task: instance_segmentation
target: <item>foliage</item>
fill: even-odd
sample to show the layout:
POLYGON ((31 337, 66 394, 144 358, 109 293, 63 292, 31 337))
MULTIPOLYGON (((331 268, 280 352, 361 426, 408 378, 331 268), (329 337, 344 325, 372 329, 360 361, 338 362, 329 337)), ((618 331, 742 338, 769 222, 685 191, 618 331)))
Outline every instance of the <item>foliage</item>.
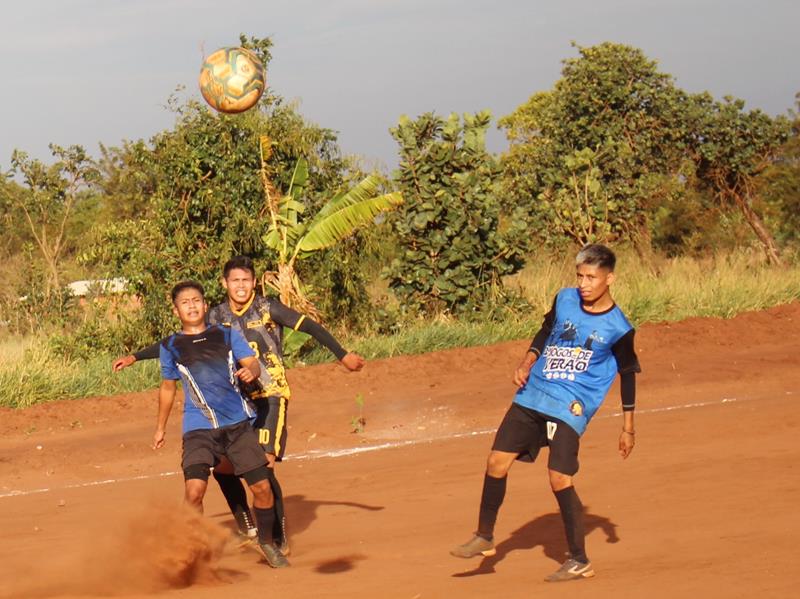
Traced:
POLYGON ((792 113, 792 123, 789 138, 777 151, 775 158, 758 179, 756 183, 759 194, 763 199, 764 207, 767 212, 767 219, 770 230, 776 231, 779 241, 788 244, 800 245, 800 94, 797 94, 797 111, 792 113))
POLYGON ((757 178, 773 163, 781 145, 787 140, 790 128, 789 122, 784 117, 772 118, 759 110, 744 112, 744 101, 728 97, 721 102, 715 102, 706 94, 694 96, 693 101, 702 106, 703 119, 697 130, 698 177, 708 185, 719 200, 740 210, 764 248, 769 261, 774 264, 780 263, 779 253, 771 233, 765 226, 755 207, 757 191, 757 178))
MULTIPOLYGON (((212 303, 225 297, 219 280, 223 261, 234 254, 252 255, 260 272, 276 265, 276 258, 263 242, 271 224, 268 207, 264 202, 260 178, 260 138, 271 139, 271 176, 276 187, 288 189, 298 159, 307 160, 308 183, 303 190, 310 205, 320 205, 322 197, 345 184, 348 164, 340 157, 333 132, 307 123, 275 93, 263 96, 258 108, 239 115, 220 115, 191 100, 182 104, 173 99, 170 103, 178 118, 174 128, 157 134, 148 144, 141 141, 106 150, 103 162, 107 190, 135 206, 136 218, 113 220, 99 228, 90 248, 83 255, 84 264, 104 265, 107 275, 127 278, 131 291, 142 298, 142 328, 151 340, 174 328, 167 292, 176 281, 190 278, 202 282, 212 303)), ((250 40, 266 65, 270 41, 250 40)), ((129 349, 135 342, 128 334, 119 341, 129 349)))
POLYGON ((485 134, 490 122, 490 112, 484 111, 474 115, 464 114, 463 123, 455 113, 446 120, 429 113, 414 120, 404 116, 391 133, 400 146, 400 164, 394 178, 406 202, 392 223, 397 238, 398 254, 387 271, 391 287, 408 311, 421 309, 430 314, 446 310, 454 312, 471 311, 500 295, 501 276, 514 272, 522 264, 519 252, 510 241, 517 229, 505 230, 501 227, 500 206, 493 192, 493 186, 499 172, 496 160, 485 149, 485 134))
POLYGON ((82 194, 97 178, 96 168, 84 149, 76 145, 65 148, 50 143, 50 149, 56 161, 49 166, 19 150, 15 150, 12 155, 12 172, 6 176, 20 175, 25 187, 21 192, 11 193, 7 187, 3 190, 4 201, 21 216, 27 232, 35 244, 38 255, 45 267, 45 276, 43 290, 45 296, 58 291, 60 286, 61 263, 68 241, 68 225, 82 194))
POLYGON ((305 205, 302 200, 304 191, 308 184, 308 165, 302 158, 297 161, 286 195, 279 194, 272 184, 268 172, 266 151, 268 140, 262 138, 261 163, 261 178, 270 218, 270 226, 263 238, 264 244, 277 253, 277 270, 265 272, 263 279, 265 284, 278 292, 283 303, 316 317, 316 308, 306 299, 294 263, 339 243, 352 235, 356 230, 372 223, 377 216, 402 204, 402 196, 396 192, 377 195, 382 181, 377 174, 370 175, 348 190, 339 192, 323 205, 313 218, 303 219, 305 205))
POLYGON ((680 170, 688 139, 680 114, 684 94, 675 87, 671 76, 658 71, 656 63, 650 60, 638 49, 618 44, 606 43, 593 47, 578 47, 579 57, 565 60, 562 75, 551 91, 537 93, 511 114, 500 120, 510 142, 509 150, 503 157, 503 198, 532 229, 531 243, 554 240, 553 230, 581 244, 591 241, 607 242, 648 237, 647 210, 674 182, 680 170))

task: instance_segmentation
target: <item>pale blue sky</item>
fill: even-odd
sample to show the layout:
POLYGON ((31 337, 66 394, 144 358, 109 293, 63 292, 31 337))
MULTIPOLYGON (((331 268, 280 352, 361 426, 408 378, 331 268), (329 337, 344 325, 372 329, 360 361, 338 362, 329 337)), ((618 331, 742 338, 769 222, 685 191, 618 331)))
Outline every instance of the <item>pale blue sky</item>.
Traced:
MULTIPOLYGON (((800 38, 795 30, 800 17, 798 0, 727 1, 719 0, 493 0, 3 0, 0 12, 0 52, 5 66, 0 86, 0 169, 7 170, 14 147, 48 159, 47 143, 81 143, 96 155, 99 141, 112 146, 124 139, 146 138, 172 125, 174 117, 162 107, 177 85, 186 85, 186 93, 198 98, 196 79, 203 51, 237 43, 239 33, 272 37, 275 43, 268 81, 282 96, 300 101, 300 111, 309 119, 339 132, 343 150, 366 157, 368 164, 395 165, 396 147, 388 132, 401 114, 415 115, 432 110, 442 114, 490 108, 495 118, 507 114, 536 91, 549 89, 559 75, 562 59, 575 55, 570 40, 585 46, 609 40, 639 46, 688 91, 708 90, 718 97, 728 93, 746 100, 748 106, 776 114, 791 108, 800 86, 800 38)), ((489 139, 494 150, 503 148, 503 135, 495 130, 489 139)))

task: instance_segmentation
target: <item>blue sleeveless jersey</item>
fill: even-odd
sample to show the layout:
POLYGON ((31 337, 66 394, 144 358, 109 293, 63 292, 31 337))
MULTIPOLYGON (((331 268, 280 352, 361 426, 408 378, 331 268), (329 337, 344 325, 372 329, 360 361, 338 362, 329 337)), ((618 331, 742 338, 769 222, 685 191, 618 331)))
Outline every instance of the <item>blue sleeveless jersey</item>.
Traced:
POLYGON ((214 429, 238 423, 255 417, 255 412, 240 391, 238 380, 234 375, 237 369, 237 361, 255 355, 240 332, 218 325, 212 325, 202 333, 191 335, 177 333, 164 340, 160 345, 161 377, 168 380, 181 380, 184 393, 183 433, 200 429, 214 429))
POLYGON ((582 307, 578 288, 565 288, 558 292, 554 306, 555 314, 552 329, 542 353, 532 367, 527 384, 517 392, 514 402, 544 414, 560 419, 570 426, 579 434, 583 434, 589 422, 602 403, 617 373, 617 363, 611 347, 633 328, 619 307, 615 306, 607 312, 596 314, 586 312, 582 307))

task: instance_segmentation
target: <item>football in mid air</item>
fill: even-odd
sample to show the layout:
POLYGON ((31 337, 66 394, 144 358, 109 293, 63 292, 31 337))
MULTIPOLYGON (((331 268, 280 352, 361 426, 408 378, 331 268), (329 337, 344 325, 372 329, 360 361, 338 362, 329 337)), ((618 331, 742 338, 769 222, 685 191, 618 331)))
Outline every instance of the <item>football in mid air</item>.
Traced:
POLYGON ((248 110, 258 102, 265 88, 266 82, 264 68, 255 53, 242 47, 230 47, 219 49, 204 59, 199 78, 199 87, 204 98, 209 105, 216 110, 225 113, 238 113, 248 110))

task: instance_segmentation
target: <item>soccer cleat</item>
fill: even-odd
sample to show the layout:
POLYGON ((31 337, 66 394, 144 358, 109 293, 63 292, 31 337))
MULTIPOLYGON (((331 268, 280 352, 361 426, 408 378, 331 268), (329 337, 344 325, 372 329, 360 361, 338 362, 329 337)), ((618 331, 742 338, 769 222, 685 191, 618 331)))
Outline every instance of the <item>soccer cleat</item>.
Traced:
POLYGON ((253 520, 253 518, 249 509, 239 509, 234 515, 235 520, 238 528, 239 534, 249 539, 255 538, 257 535, 257 528, 253 520))
POLYGON ((280 568, 287 567, 290 565, 288 561, 277 546, 272 543, 260 543, 260 546, 263 552, 269 566, 273 568, 280 568))
POLYGON ((453 548, 449 553, 455 557, 468 558, 480 555, 485 556, 491 556, 496 554, 496 550, 493 542, 477 535, 476 535, 466 543, 453 548))
POLYGON ((565 561, 558 570, 544 579, 547 582, 558 582, 575 580, 594 577, 595 573, 590 563, 583 563, 571 558, 565 561))
POLYGON ((279 549, 283 555, 288 557, 290 554, 290 548, 289 541, 286 529, 286 522, 284 517, 279 520, 277 518, 273 531, 273 537, 275 544, 279 549))

